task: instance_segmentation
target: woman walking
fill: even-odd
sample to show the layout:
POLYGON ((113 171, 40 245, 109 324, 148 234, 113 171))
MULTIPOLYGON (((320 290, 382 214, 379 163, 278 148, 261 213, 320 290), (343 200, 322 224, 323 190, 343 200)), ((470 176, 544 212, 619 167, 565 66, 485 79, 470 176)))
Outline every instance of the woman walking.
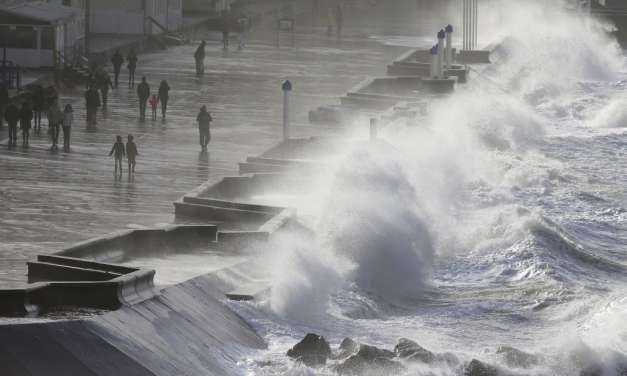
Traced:
POLYGON ((63 114, 63 121, 62 125, 64 142, 64 152, 70 152, 70 141, 71 131, 73 120, 73 109, 70 103, 65 106, 63 114))
POLYGON ((158 91, 158 96, 160 103, 161 101, 162 118, 165 119, 167 110, 167 108, 169 97, 170 86, 168 84, 166 80, 162 80, 160 84, 158 91))

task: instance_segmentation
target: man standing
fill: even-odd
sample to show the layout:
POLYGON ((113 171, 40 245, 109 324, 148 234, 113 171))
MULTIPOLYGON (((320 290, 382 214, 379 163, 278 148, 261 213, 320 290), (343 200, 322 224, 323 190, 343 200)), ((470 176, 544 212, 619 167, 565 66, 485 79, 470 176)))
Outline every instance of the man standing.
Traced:
POLYGON ((129 87, 134 87, 135 85, 135 73, 137 66, 138 59, 134 50, 132 48, 127 58, 128 63, 129 77, 129 87))
POLYGON ((139 101, 140 113, 140 120, 143 121, 145 120, 145 116, 147 101, 150 96, 150 87, 146 80, 146 76, 142 77, 142 82, 138 85, 137 92, 138 97, 139 101))
POLYGON ((196 67, 196 74, 200 76, 204 74, 204 61, 206 53, 205 50, 206 44, 207 43, 203 40, 198 47, 194 55, 196 67))
POLYGON ((88 89, 85 94, 86 105, 87 115, 87 127, 89 128, 94 127, 97 123, 97 109, 101 106, 100 97, 97 89, 92 84, 88 89))
POLYGON ((33 111, 26 101, 22 106, 20 113, 20 125, 22 130, 23 140, 23 147, 29 147, 29 138, 33 117, 33 111))
POLYGON ((117 88, 119 83, 119 77, 124 59, 119 50, 116 50, 116 51, 111 60, 114 70, 114 78, 115 88, 117 88))
POLYGON ((13 104, 9 104, 6 109, 4 116, 8 124, 9 130, 9 141, 8 145, 9 147, 17 145, 17 128, 18 122, 20 118, 20 112, 17 106, 13 104))
POLYGON ((166 80, 163 80, 160 85, 158 91, 158 98, 161 103, 162 113, 162 118, 165 119, 167 110, 167 106, 169 98, 169 94, 170 88, 166 80))
POLYGON ((0 128, 1 126, 2 128, 5 111, 9 103, 9 94, 8 90, 5 85, 1 84, 0 85, 0 128))
POLYGON ((103 110, 104 112, 107 108, 108 100, 108 93, 110 88, 113 89, 113 84, 109 75, 106 71, 100 72, 100 76, 98 80, 101 94, 103 110))
POLYGON ((200 140, 201 150, 203 152, 207 150, 207 146, 211 138, 210 133, 210 124, 212 120, 213 120, 211 116, 208 112, 206 106, 202 106, 202 107, 197 117, 197 121, 198 123, 200 140))

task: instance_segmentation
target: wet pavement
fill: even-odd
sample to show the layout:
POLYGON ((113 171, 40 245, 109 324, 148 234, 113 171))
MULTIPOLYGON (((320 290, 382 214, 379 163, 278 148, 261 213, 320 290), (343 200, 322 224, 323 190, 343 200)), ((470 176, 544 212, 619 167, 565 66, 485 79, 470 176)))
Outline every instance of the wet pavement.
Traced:
POLYGON ((154 93, 162 79, 167 79, 171 87, 168 116, 165 120, 138 122, 136 93, 126 85, 126 71, 122 74, 120 87, 110 93, 109 108, 104 114, 100 111, 97 131, 85 130, 85 113, 82 89, 61 92, 62 104, 71 103, 75 111, 71 153, 51 152, 45 128, 40 136, 32 137, 30 148, 6 148, 6 130, 0 133, 0 285, 5 287, 23 284, 25 280, 26 262, 37 254, 56 252, 75 242, 129 227, 152 226, 173 221, 173 201, 206 181, 237 174, 237 164, 249 155, 258 155, 278 142, 281 136, 282 98, 281 81, 288 78, 295 84, 292 98, 293 138, 335 133, 334 129, 308 125, 307 112, 321 105, 337 103, 337 97, 368 76, 384 74, 385 68, 402 50, 381 46, 367 39, 338 42, 316 37, 298 36, 296 48, 277 48, 269 44, 253 43, 243 51, 223 52, 218 43, 209 42, 205 77, 197 78, 192 57, 196 45, 181 46, 140 56, 137 78, 146 75, 154 93), (113 172, 113 160, 107 156, 117 134, 125 136, 130 133, 134 135, 140 153, 135 177, 130 180, 125 170, 122 180, 115 180, 113 172), (209 153, 201 155, 195 120, 200 105, 207 105, 214 119, 209 153))

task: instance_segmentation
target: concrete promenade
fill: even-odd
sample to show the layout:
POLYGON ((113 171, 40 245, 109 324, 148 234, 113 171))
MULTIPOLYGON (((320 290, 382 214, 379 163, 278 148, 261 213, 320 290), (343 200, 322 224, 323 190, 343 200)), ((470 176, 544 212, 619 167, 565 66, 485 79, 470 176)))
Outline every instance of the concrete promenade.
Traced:
POLYGON ((0 132, 0 283, 4 288, 25 283, 26 261, 36 254, 55 252, 75 242, 117 230, 173 222, 172 202, 186 192, 207 181, 237 174, 237 164, 247 156, 259 154, 280 141, 282 108, 280 83, 288 77, 294 84, 293 101, 293 138, 335 133, 336 130, 310 126, 307 122, 307 111, 318 106, 333 103, 353 85, 372 75, 383 75, 385 67, 401 50, 364 40, 338 42, 317 37, 298 36, 296 49, 253 43, 243 51, 224 53, 216 42, 208 45, 205 77, 197 78, 194 71, 193 53, 197 45, 182 46, 140 56, 136 82, 146 75, 154 93, 162 79, 166 79, 172 88, 167 121, 152 122, 148 113, 147 122, 139 123, 135 89, 128 89, 126 71, 122 74, 120 87, 110 93, 109 108, 105 114, 99 113, 98 130, 86 131, 83 90, 61 92, 62 104, 71 103, 75 111, 71 153, 51 152, 45 127, 41 136, 32 137, 30 149, 6 147, 6 128, 0 132), (140 152, 136 176, 130 181, 126 170, 121 181, 113 179, 113 160, 107 156, 117 133, 125 138, 130 133, 134 135, 140 152), (199 107, 205 104, 215 118, 208 154, 201 154, 195 120, 199 107))

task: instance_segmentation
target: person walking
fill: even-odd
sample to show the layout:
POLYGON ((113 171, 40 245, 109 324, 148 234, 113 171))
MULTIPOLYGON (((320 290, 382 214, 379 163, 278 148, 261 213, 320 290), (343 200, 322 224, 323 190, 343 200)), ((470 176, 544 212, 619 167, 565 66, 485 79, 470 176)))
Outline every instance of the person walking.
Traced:
POLYGON ((129 87, 134 87, 135 85, 135 73, 137 66, 138 59, 134 49, 131 49, 131 50, 128 55, 127 58, 128 65, 127 65, 129 72, 129 87))
POLYGON ((206 49, 206 42, 203 40, 200 44, 196 50, 194 55, 196 70, 196 74, 200 76, 204 74, 204 62, 206 54, 205 47, 206 49))
POLYGON ((108 156, 114 156, 115 167, 114 172, 114 176, 119 176, 121 179, 123 173, 122 166, 122 161, 125 156, 125 146, 120 135, 116 135, 116 141, 113 146, 108 156))
POLYGON ((332 8, 328 8, 327 17, 327 36, 330 37, 331 37, 333 33, 333 29, 335 22, 333 9, 332 8))
POLYGON ((157 110, 159 102, 158 96, 154 94, 150 97, 149 102, 149 104, 151 108, 152 114, 152 120, 155 121, 157 120, 157 110))
POLYGON ((213 120, 210 114, 207 110, 206 106, 202 106, 198 115, 197 120, 199 129, 200 143, 202 151, 206 151, 211 138, 210 133, 210 124, 213 120))
POLYGON ((343 26, 343 20, 344 20, 342 7, 341 4, 337 4, 335 11, 335 18, 337 33, 337 38, 340 39, 341 37, 343 26))
POLYGON ((58 150, 58 139, 60 131, 60 126, 63 120, 63 114, 59 107, 58 101, 55 101, 48 109, 47 113, 48 121, 49 132, 51 139, 52 145, 50 150, 58 150))
POLYGON ((165 119, 167 110, 167 108, 169 97, 170 86, 168 84, 166 80, 162 80, 160 84, 158 91, 158 96, 160 103, 161 101, 162 118, 165 119))
POLYGON ((17 146, 17 126, 20 119, 20 111, 18 107, 14 104, 10 103, 6 108, 4 115, 4 118, 7 122, 9 130, 9 140, 8 147, 17 146))
POLYGON ((87 115, 87 128, 95 127, 97 123, 97 110, 101 105, 100 96, 98 90, 96 90, 95 86, 90 86, 85 94, 86 105, 87 115))
POLYGON ((5 115, 5 111, 8 105, 10 100, 9 93, 7 88, 4 84, 0 84, 0 127, 4 126, 3 125, 5 115))
POLYGON ((70 152, 70 143, 71 131, 73 120, 73 109, 70 103, 65 106, 63 114, 63 119, 62 124, 64 143, 64 149, 65 153, 70 152))
POLYGON ((108 94, 109 90, 114 88, 113 84, 109 75, 106 71, 101 72, 101 73, 98 81, 102 100, 102 107, 104 112, 107 108, 108 102, 108 94))
POLYGON ((227 51, 229 48, 230 26, 230 21, 228 13, 225 12, 222 19, 222 28, 223 46, 223 50, 227 51))
POLYGON ((39 85, 36 85, 34 91, 32 98, 32 103, 33 105, 32 110, 34 113, 34 120, 35 134, 39 135, 41 131, 41 122, 42 114, 44 110, 45 106, 45 95, 43 87, 39 85))
POLYGON ((22 130, 23 142, 23 147, 29 147, 29 141, 30 131, 32 124, 33 117, 34 117, 32 109, 26 101, 22 106, 20 113, 20 126, 22 130))
POLYGON ((117 88, 119 83, 119 77, 121 70, 121 68, 124 62, 124 59, 119 50, 116 50, 116 51, 111 59, 111 62, 113 66, 114 72, 114 78, 115 88, 117 88))
POLYGON ((142 77, 142 82, 138 85, 137 89, 137 93, 139 101, 140 113, 140 119, 141 121, 145 120, 145 115, 147 102, 150 96, 150 87, 146 80, 146 76, 142 77))
POLYGON ((133 135, 129 134, 126 146, 126 152, 128 163, 128 168, 129 174, 133 173, 134 175, 135 171, 136 161, 136 156, 139 155, 136 144, 134 143, 134 139, 133 135))

